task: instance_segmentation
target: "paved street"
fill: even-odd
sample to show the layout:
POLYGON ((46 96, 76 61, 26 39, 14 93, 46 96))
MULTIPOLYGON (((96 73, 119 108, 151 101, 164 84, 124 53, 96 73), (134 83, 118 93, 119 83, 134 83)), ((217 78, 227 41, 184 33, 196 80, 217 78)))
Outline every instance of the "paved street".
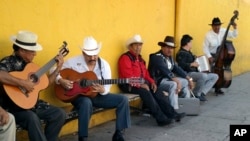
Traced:
MULTIPOLYGON (((207 97, 208 101, 201 104, 200 114, 197 116, 186 116, 182 121, 178 123, 174 123, 168 126, 162 127, 157 126, 156 122, 152 117, 144 116, 139 114, 135 114, 131 115, 132 123, 131 128, 127 129, 125 133, 125 137, 126 141, 229 141, 229 125, 234 124, 250 124, 250 90, 250 72, 237 76, 233 78, 232 85, 227 89, 223 89, 226 94, 224 95, 215 96, 211 90, 207 97)), ((89 137, 88 141, 111 141, 114 130, 115 125, 114 121, 112 121, 102 125, 89 129, 89 137)), ((78 135, 68 135, 60 138, 60 141, 78 141, 78 135)))

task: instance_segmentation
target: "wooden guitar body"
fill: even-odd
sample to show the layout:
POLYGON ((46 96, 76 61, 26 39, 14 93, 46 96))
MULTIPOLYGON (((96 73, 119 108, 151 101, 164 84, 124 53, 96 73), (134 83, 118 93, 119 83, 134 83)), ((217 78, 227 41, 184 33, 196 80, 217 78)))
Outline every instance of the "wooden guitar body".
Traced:
POLYGON ((60 85, 55 84, 55 91, 57 98, 58 98, 64 102, 70 102, 76 98, 80 95, 83 95, 89 97, 94 97, 98 94, 96 92, 92 92, 92 91, 91 87, 87 86, 88 87, 81 87, 80 84, 80 80, 96 80, 97 78, 94 72, 88 71, 83 73, 79 73, 71 69, 64 69, 64 70, 60 72, 60 74, 62 77, 62 78, 73 81, 73 89, 68 90, 64 88, 60 85))
POLYGON ((20 71, 10 72, 10 76, 11 75, 24 80, 29 80, 33 82, 34 82, 35 86, 33 91, 29 93, 26 93, 26 90, 22 89, 22 88, 10 85, 3 85, 4 88, 6 92, 12 101, 17 105, 25 109, 29 109, 33 107, 36 103, 38 98, 39 92, 44 89, 48 86, 49 82, 48 78, 46 74, 43 74, 39 79, 34 75, 35 73, 39 68, 39 66, 33 63, 28 63, 23 71, 20 71))
MULTIPOLYGON (((42 67, 40 69, 39 66, 33 63, 30 63, 26 65, 23 71, 17 71, 9 72, 9 74, 13 76, 24 80, 28 80, 34 83, 35 85, 33 91, 28 93, 26 89, 22 87, 19 87, 11 85, 4 84, 3 87, 6 93, 13 102, 18 106, 24 109, 30 109, 35 106, 36 103, 38 98, 39 92, 47 87, 49 83, 48 77, 47 77, 46 73, 56 62, 56 56, 53 58, 42 67)), ((66 56, 69 52, 68 47, 67 49, 67 44, 64 40, 62 47, 60 49, 59 53, 60 53, 64 56, 66 56)))
POLYGON ((123 84, 125 83, 130 84, 135 86, 137 85, 145 82, 145 80, 141 78, 130 78, 110 79, 106 79, 98 80, 97 76, 96 75, 93 71, 88 71, 81 73, 79 73, 74 70, 66 68, 60 71, 60 74, 63 79, 65 79, 73 81, 73 88, 69 90, 68 90, 64 88, 60 85, 55 84, 55 91, 57 98, 58 98, 64 102, 70 102, 76 98, 81 95, 84 96, 88 97, 93 98, 98 94, 97 92, 93 92, 93 88, 91 87, 93 83, 104 85, 109 84, 123 84))

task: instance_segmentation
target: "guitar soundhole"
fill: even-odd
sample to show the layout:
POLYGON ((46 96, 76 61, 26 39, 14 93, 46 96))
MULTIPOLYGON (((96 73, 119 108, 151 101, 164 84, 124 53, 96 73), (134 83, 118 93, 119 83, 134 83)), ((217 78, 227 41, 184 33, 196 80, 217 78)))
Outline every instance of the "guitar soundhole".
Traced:
POLYGON ((82 87, 86 87, 87 85, 86 84, 87 80, 86 79, 82 79, 80 82, 80 86, 82 87))
POLYGON ((93 83, 89 80, 83 79, 80 81, 80 86, 84 88, 85 87, 91 86, 92 84, 93 83))
POLYGON ((38 77, 34 74, 33 73, 30 77, 30 81, 33 81, 31 82, 36 83, 38 81, 38 77))

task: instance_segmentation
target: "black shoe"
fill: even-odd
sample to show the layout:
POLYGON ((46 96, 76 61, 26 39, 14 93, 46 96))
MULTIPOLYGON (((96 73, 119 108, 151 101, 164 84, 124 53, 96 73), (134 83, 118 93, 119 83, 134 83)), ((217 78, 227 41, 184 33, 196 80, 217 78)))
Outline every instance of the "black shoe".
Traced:
POLYGON ((162 121, 157 121, 158 126, 165 126, 171 124, 173 122, 172 119, 167 118, 169 119, 162 121))
POLYGON ((207 101, 207 98, 206 100, 205 94, 202 93, 201 96, 199 96, 200 101, 207 101))
POLYGON ((79 141, 87 141, 87 137, 79 137, 79 141))
POLYGON ((181 113, 176 113, 174 117, 174 118, 176 122, 180 122, 182 118, 183 118, 187 115, 186 114, 185 112, 181 113))
POLYGON ((220 89, 215 89, 215 91, 216 95, 223 94, 225 93, 220 89))
POLYGON ((123 133, 122 135, 121 131, 117 130, 116 131, 113 136, 112 139, 112 141, 125 141, 123 137, 123 133))

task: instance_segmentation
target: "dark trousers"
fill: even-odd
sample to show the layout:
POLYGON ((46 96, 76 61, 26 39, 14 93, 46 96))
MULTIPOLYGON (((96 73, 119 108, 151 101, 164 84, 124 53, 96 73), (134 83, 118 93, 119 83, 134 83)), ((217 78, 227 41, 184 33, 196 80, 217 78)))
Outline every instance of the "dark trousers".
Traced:
POLYGON ((173 108, 169 103, 168 97, 164 95, 160 89, 155 93, 150 92, 143 88, 131 87, 128 85, 121 85, 119 86, 122 91, 128 93, 139 94, 142 100, 144 105, 149 109, 152 115, 156 120, 157 122, 161 122, 167 120, 167 118, 173 118, 175 112, 173 108))
POLYGON ((13 113, 15 117, 16 123, 20 125, 20 126, 28 131, 29 140, 32 141, 57 141, 59 133, 65 121, 66 115, 65 111, 62 109, 54 106, 48 105, 47 109, 42 108, 35 111, 29 110, 25 110, 13 113), (43 131, 40 119, 44 120, 46 123, 44 133, 43 131))
POLYGON ((167 90, 164 90, 164 87, 160 88, 162 87, 158 87, 158 89, 153 95, 161 109, 165 115, 169 118, 174 118, 174 116, 176 113, 176 112, 173 107, 170 103, 169 99, 169 95, 168 97, 167 95, 163 93, 163 91, 168 92, 167 90))

